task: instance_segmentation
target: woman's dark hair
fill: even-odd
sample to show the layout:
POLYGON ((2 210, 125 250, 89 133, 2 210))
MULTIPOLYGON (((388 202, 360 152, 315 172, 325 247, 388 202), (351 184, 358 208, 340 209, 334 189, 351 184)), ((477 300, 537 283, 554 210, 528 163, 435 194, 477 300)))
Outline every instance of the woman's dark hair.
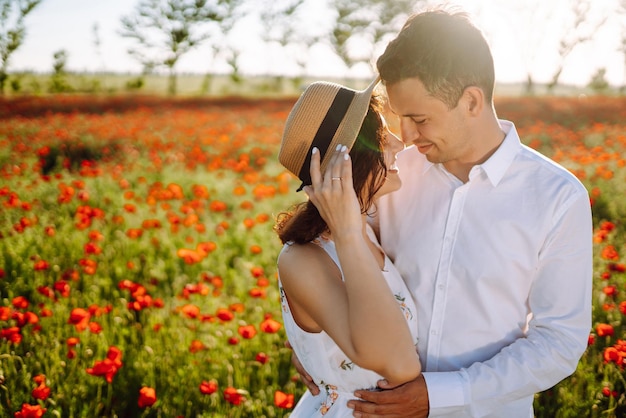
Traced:
MULTIPOLYGON (((376 193, 382 186, 387 173, 387 169, 384 159, 383 148, 386 142, 386 136, 381 116, 383 106, 380 96, 373 95, 366 115, 354 145, 349 152, 352 162, 353 183, 363 214, 373 205, 373 200, 376 193)), ((282 243, 291 242, 301 244, 310 242, 329 229, 316 208, 309 200, 295 205, 290 211, 279 214, 274 228, 282 243)))

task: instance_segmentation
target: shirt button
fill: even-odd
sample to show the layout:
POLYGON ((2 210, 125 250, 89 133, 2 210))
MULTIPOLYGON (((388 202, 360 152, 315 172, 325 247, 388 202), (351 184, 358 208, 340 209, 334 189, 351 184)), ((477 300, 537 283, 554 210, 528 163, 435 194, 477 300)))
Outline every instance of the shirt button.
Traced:
POLYGON ((444 290, 445 286, 442 284, 440 284, 437 286, 439 290, 444 290))
POLYGON ((437 335, 437 331, 436 330, 432 330, 431 333, 431 335, 437 335))

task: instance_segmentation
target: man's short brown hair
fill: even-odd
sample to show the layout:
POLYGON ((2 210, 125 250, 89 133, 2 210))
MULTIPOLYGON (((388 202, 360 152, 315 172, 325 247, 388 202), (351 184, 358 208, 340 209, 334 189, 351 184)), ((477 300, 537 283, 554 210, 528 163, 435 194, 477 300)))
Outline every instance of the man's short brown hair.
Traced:
POLYGON ((383 83, 389 85, 410 78, 418 77, 431 95, 447 104, 449 108, 455 108, 466 87, 479 86, 484 92, 486 101, 492 103, 495 80, 493 59, 488 45, 481 31, 471 22, 467 13, 458 11, 454 12, 441 9, 411 15, 396 38, 390 42, 385 51, 377 60, 377 67, 383 83))

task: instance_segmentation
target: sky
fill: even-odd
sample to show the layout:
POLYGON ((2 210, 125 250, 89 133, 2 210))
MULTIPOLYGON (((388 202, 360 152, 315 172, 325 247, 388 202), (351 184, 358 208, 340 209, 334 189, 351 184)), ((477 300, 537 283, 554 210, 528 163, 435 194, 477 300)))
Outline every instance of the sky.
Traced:
MULTIPOLYGON (((23 44, 11 57, 8 71, 27 71, 48 72, 52 70, 53 54, 62 49, 68 52, 67 70, 81 72, 107 71, 140 73, 141 67, 126 51, 133 43, 119 35, 121 16, 131 14, 139 0, 43 0, 26 19, 26 38, 23 44), (96 48, 96 39, 101 42, 96 48)), ((458 4, 471 14, 491 45, 495 64, 497 82, 524 82, 530 72, 536 82, 547 82, 558 64, 557 45, 565 30, 573 0, 455 0, 458 4)), ((619 50, 622 31, 626 31, 626 15, 616 15, 618 0, 591 1, 592 7, 588 14, 590 22, 607 19, 595 32, 593 41, 582 44, 568 56, 560 81, 567 84, 586 85, 599 68, 605 68, 607 81, 616 86, 626 84, 625 57, 619 50)), ((231 39, 241 51, 240 69, 243 74, 293 74, 296 67, 284 53, 275 47, 269 47, 260 40, 258 22, 248 21, 236 28, 231 39)), ((370 66, 347 69, 328 47, 318 45, 311 49, 306 72, 313 77, 368 76, 372 74, 370 66)), ((204 73, 208 71, 228 71, 226 64, 212 63, 209 48, 201 46, 182 57, 176 68, 180 72, 204 73)), ((306 13, 312 26, 329 27, 332 17, 323 0, 308 0, 306 13)), ((248 0, 259 3, 265 0, 248 0)))

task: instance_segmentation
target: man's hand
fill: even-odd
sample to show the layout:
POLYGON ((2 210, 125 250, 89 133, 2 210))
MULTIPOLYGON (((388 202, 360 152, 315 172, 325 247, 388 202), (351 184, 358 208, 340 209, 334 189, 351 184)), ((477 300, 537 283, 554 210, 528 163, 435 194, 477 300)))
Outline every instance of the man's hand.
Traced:
POLYGON ((406 383, 395 388, 387 388, 383 381, 379 382, 379 386, 384 391, 371 391, 363 390, 354 392, 361 400, 349 400, 348 406, 354 409, 353 416, 361 418, 389 417, 398 418, 427 418, 429 411, 429 407, 428 394, 424 377, 420 374, 415 380, 406 383))
MULTIPOLYGON (((292 356, 291 361, 293 366, 294 366, 300 377, 300 379, 308 388, 312 395, 318 395, 320 391, 318 386, 314 383, 312 378, 306 371, 299 360, 295 353, 292 350, 292 356)), ((284 345, 288 348, 292 349, 292 347, 288 340, 284 345)))

